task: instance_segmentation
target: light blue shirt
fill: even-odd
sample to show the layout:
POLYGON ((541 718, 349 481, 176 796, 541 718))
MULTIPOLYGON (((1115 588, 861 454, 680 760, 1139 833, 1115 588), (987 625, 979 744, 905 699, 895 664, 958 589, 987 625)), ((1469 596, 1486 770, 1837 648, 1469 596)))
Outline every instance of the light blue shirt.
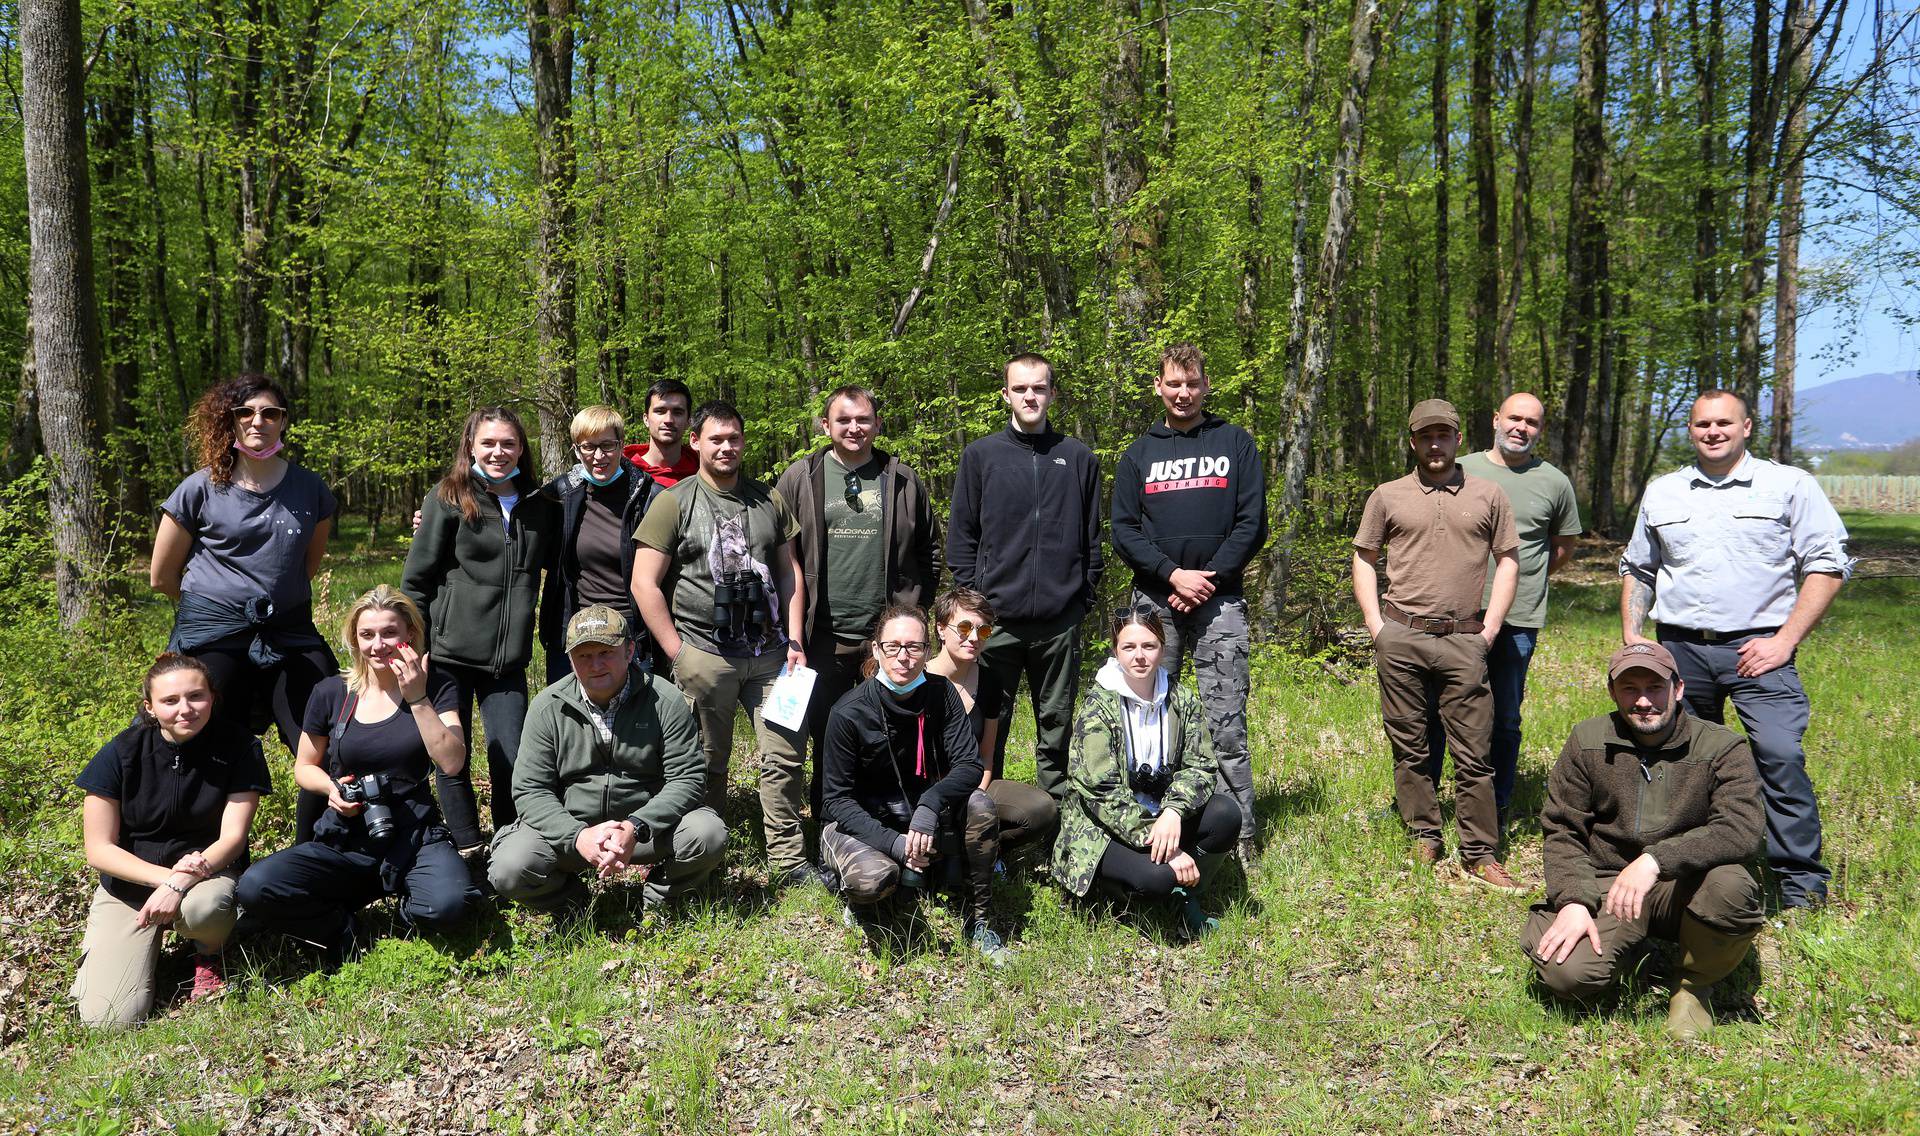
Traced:
POLYGON ((1654 586, 1653 619, 1693 630, 1728 631, 1784 625, 1797 598, 1798 580, 1810 572, 1850 576, 1854 563, 1846 554, 1847 533, 1842 521, 1811 475, 1800 469, 1748 455, 1723 478, 1712 479, 1695 465, 1659 477, 1646 488, 1631 539, 1620 560, 1619 570, 1654 586))

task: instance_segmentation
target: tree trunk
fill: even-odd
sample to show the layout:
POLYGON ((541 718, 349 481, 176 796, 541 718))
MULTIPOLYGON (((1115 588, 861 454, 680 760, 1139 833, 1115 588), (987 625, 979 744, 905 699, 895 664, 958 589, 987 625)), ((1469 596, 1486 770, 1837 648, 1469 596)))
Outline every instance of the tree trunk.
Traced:
POLYGON ((1099 110, 1102 174, 1101 188, 1106 214, 1107 236, 1101 273, 1112 290, 1113 318, 1108 351, 1114 391, 1125 389, 1144 372, 1143 352, 1160 314, 1161 288, 1159 257, 1163 240, 1164 212, 1138 200, 1146 189, 1148 162, 1143 136, 1147 119, 1147 94, 1139 35, 1143 15, 1139 0, 1111 0, 1107 15, 1114 46, 1101 84, 1099 110))
POLYGON ((1700 25, 1697 0, 1688 0, 1690 42, 1696 76, 1695 91, 1699 157, 1694 205, 1695 242, 1692 286, 1694 313, 1694 372, 1696 388, 1703 391, 1719 386, 1720 325, 1719 237, 1722 222, 1717 182, 1722 161, 1719 82, 1723 47, 1723 0, 1709 0, 1706 27, 1700 25))
POLYGON ((19 6, 19 41, 22 67, 21 102, 30 244, 29 270, 35 375, 43 448, 50 461, 49 511, 56 557, 55 584, 61 622, 70 628, 87 618, 106 587, 107 528, 102 517, 103 489, 99 462, 104 452, 100 411, 101 357, 93 272, 89 177, 83 103, 82 29, 78 0, 22 0, 19 6))
POLYGON ((229 95, 235 135, 237 193, 234 203, 237 246, 235 300, 240 372, 265 373, 268 355, 268 294, 271 288, 267 267, 270 209, 266 203, 261 166, 260 110, 266 26, 263 0, 247 0, 238 37, 243 51, 238 74, 230 80, 229 95))
POLYGON ((1797 329, 1799 286, 1799 247, 1804 211, 1803 185, 1806 124, 1805 99, 1796 96, 1807 88, 1815 18, 1811 5, 1803 3, 1792 26, 1795 39, 1802 46, 1793 59, 1789 91, 1797 97, 1788 117, 1783 142, 1785 165, 1781 190, 1776 277, 1772 449, 1772 459, 1783 464, 1792 462, 1797 366, 1797 329))
POLYGON ((1560 435, 1555 457, 1569 476, 1580 482, 1579 465, 1589 392, 1597 376, 1605 381, 1604 339, 1607 329, 1607 226, 1605 211, 1608 154, 1604 119, 1607 90, 1607 36, 1608 6, 1605 0, 1582 0, 1579 39, 1579 66, 1573 118, 1573 153, 1568 232, 1568 289, 1563 315, 1564 333, 1570 338, 1569 369, 1566 389, 1559 416, 1560 435))
POLYGON ((10 483, 28 472, 40 451, 40 425, 30 296, 24 298, 28 307, 23 328, 23 344, 19 384, 15 395, 4 457, 0 462, 0 479, 10 483))
POLYGON ((535 327, 539 344, 535 397, 538 412, 542 470, 546 477, 557 476, 569 463, 569 420, 577 394, 576 355, 576 271, 574 259, 576 159, 571 119, 573 61, 572 0, 528 0, 527 16, 539 181, 535 243, 535 327))
POLYGON ((1434 208, 1434 244, 1435 316, 1431 392, 1433 397, 1447 398, 1451 355, 1450 196, 1450 145, 1448 73, 1452 35, 1450 0, 1435 0, 1435 29, 1434 56, 1430 92, 1430 107, 1433 120, 1434 165, 1436 176, 1434 208))
POLYGON ((1347 78, 1337 118, 1337 148, 1333 163, 1326 219, 1300 360, 1300 368, 1291 385, 1292 399, 1276 446, 1282 478, 1280 511, 1284 533, 1274 546, 1278 565, 1275 587, 1269 589, 1269 616, 1277 616, 1286 596, 1288 559, 1300 509, 1305 496, 1309 454, 1330 367, 1334 315, 1343 283, 1353 226, 1353 184, 1358 174, 1365 135, 1365 117, 1370 85, 1383 37, 1379 0, 1356 0, 1352 20, 1347 78))
POLYGON ((1497 401, 1494 391, 1496 364, 1494 345, 1499 304, 1499 211, 1493 135, 1493 46, 1496 12, 1495 0, 1475 0, 1472 57, 1470 141, 1478 216, 1475 289, 1472 316, 1473 329, 1472 382, 1465 411, 1471 418, 1469 434, 1475 449, 1487 449, 1493 442, 1492 413, 1497 401))
POLYGON ((107 379, 105 395, 112 461, 118 470, 115 524, 133 531, 147 527, 148 490, 144 474, 151 466, 139 432, 140 376, 139 313, 142 285, 136 206, 138 195, 134 173, 135 102, 131 66, 135 52, 123 32, 113 37, 111 57, 103 52, 94 73, 97 91, 94 150, 97 156, 100 218, 105 229, 100 246, 106 260, 102 350, 107 379))
POLYGON ((1526 268, 1530 264, 1529 247, 1533 224, 1531 208, 1531 160, 1536 63, 1538 0, 1525 0, 1523 9, 1522 62, 1517 87, 1515 119, 1511 134, 1514 167, 1513 198, 1511 211, 1508 285, 1499 311, 1494 350, 1501 398, 1513 393, 1512 338, 1526 268))
MULTIPOLYGON (((151 249, 146 281, 149 316, 159 324, 159 354, 164 355, 181 420, 186 419, 192 400, 187 388, 178 334, 171 306, 168 284, 169 262, 164 203, 160 193, 155 148, 155 130, 151 87, 140 59, 140 52, 134 56, 134 79, 141 120, 140 163, 150 211, 151 249)), ((179 451, 176 472, 183 477, 193 470, 183 445, 179 451)), ((142 24, 142 48, 148 46, 149 36, 142 24)))

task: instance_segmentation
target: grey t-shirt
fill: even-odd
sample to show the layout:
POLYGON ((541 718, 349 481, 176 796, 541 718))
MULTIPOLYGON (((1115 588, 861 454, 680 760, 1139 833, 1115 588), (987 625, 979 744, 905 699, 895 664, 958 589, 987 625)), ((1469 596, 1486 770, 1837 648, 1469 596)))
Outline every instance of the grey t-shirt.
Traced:
POLYGON ((160 508, 193 537, 181 591, 233 603, 263 593, 278 605, 304 605, 312 600, 305 559, 315 526, 336 514, 337 499, 315 473, 290 464, 280 482, 264 494, 236 485, 214 486, 209 469, 201 468, 181 482, 160 508))

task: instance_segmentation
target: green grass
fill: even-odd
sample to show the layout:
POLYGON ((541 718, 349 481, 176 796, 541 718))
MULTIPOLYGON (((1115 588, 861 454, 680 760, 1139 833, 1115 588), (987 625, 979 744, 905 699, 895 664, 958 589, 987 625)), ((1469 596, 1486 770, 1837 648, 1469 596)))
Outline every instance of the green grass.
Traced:
MULTIPOLYGON (((10 920, 0 980, 0 1130, 213 1132, 288 1129, 852 1133, 1053 1132, 1571 1133, 1920 1131, 1920 832, 1920 681, 1912 664, 1920 584, 1887 578, 1854 582, 1799 659, 1816 711, 1807 746, 1821 797, 1837 903, 1763 937, 1765 965, 1750 964, 1720 991, 1721 1026, 1704 1045, 1678 1046, 1663 1035, 1664 986, 1652 977, 1627 982, 1616 1004, 1584 1016, 1545 1005, 1530 991, 1517 940, 1527 903, 1408 868, 1398 824, 1381 816, 1391 784, 1370 670, 1346 665, 1347 685, 1313 662, 1262 654, 1251 711, 1265 854, 1251 885, 1222 873, 1223 933, 1186 947, 1151 913, 1114 918, 1082 907, 1022 870, 998 894, 1017 958, 998 973, 958 950, 958 921, 940 910, 919 945, 875 956, 839 925, 834 903, 818 891, 767 898, 748 784, 735 785, 735 840, 721 891, 644 934, 632 928, 638 898, 623 889, 602 896, 592 926, 562 926, 513 910, 451 940, 383 938, 362 960, 324 975, 290 949, 249 954, 240 991, 211 1006, 174 1005, 143 1029, 115 1036, 81 1030, 63 1001, 87 887, 68 782, 84 753, 58 754, 35 808, 10 815, 0 842, 0 913, 10 920)), ((1558 584, 1530 684, 1519 808, 1537 810, 1546 767, 1575 720, 1606 708, 1600 667, 1614 640, 1616 588, 1558 584)), ((326 607, 395 570, 390 558, 332 560, 326 607)), ((1920 544, 1920 520, 1849 517, 1863 542, 1920 544)), ((1522 823, 1510 851, 1517 873, 1539 880, 1538 826, 1522 823)), ((287 807, 276 802, 260 845, 283 841, 287 807)), ((165 633, 157 607, 138 627, 145 647, 165 633)))

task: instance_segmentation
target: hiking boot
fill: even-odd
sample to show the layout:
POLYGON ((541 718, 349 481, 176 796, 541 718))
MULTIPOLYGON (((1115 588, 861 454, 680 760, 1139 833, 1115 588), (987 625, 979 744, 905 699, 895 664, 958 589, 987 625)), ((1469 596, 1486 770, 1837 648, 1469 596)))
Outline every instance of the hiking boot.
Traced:
POLYGON ((1409 857, 1417 867, 1432 868, 1445 858, 1444 846, 1439 844, 1422 840, 1415 840, 1409 851, 1409 857))
POLYGON ((196 952, 193 959, 193 972, 189 1001, 196 1001, 225 994, 227 987, 222 956, 219 952, 205 953, 196 952))
POLYGON ((1235 859, 1244 875, 1251 876, 1258 862, 1258 853, 1255 841, 1252 837, 1244 837, 1237 841, 1233 854, 1235 859))
POLYGON ((830 891, 837 891, 836 884, 830 884, 827 875, 810 862, 802 861, 791 867, 775 872, 769 881, 775 891, 783 891, 812 884, 816 884, 830 891))
POLYGON ((983 920, 978 920, 969 923, 966 928, 966 938, 970 945, 995 967, 1004 967, 1011 959, 1011 953, 999 935, 983 920))
POLYGON ((1465 866, 1466 877, 1472 882, 1509 894, 1524 894, 1532 889, 1513 878, 1499 861, 1491 857, 1486 857, 1465 866))
POLYGON ((1218 920, 1206 914, 1197 896, 1183 887, 1175 887, 1172 896, 1181 902, 1180 920, 1177 926, 1183 940, 1191 941, 1206 937, 1219 928, 1218 920))

